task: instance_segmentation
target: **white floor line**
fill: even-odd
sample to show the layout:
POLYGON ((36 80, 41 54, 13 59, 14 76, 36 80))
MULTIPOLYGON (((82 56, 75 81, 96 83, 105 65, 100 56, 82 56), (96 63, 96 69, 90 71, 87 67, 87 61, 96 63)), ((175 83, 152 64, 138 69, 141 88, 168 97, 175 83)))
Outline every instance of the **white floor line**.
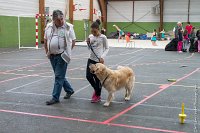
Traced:
POLYGON ((128 65, 140 60, 145 57, 143 56, 141 57, 140 57, 128 64, 128 65))
MULTIPOLYGON (((174 109, 181 110, 182 108, 177 107, 163 106, 158 105, 144 104, 140 104, 140 106, 152 107, 161 108, 174 109)), ((13 93, 20 94, 29 95, 42 96, 46 96, 51 97, 51 95, 43 94, 33 93, 21 92, 17 92, 11 91, 8 93, 13 93)), ((134 105, 135 103, 123 101, 124 102, 116 101, 112 101, 112 103, 123 104, 127 104, 134 105)), ((72 97, 70 98, 74 99, 87 101, 91 101, 91 99, 89 98, 72 97)), ((190 108, 185 108, 185 110, 192 111, 194 111, 194 109, 190 108)), ((104 102, 107 101, 103 99, 100 101, 104 102)), ((198 111, 200 111, 199 109, 198 111)))
POLYGON ((81 88, 74 92, 76 93, 73 94, 76 94, 85 89, 89 87, 91 85, 89 84, 81 88))
POLYGON ((0 54, 5 54, 10 53, 19 52, 23 50, 14 50, 14 51, 2 52, 0 54))
POLYGON ((128 55, 136 53, 145 49, 141 49, 131 52, 127 53, 128 49, 126 52, 124 52, 117 54, 105 56, 108 57, 113 57, 118 56, 122 55, 120 56, 127 55, 128 55))
MULTIPOLYGON (((134 58, 138 56, 134 56, 132 57, 131 57, 127 59, 117 63, 118 64, 113 65, 116 66, 117 66, 124 62, 125 62, 134 58)), ((143 50, 145 49, 141 49, 134 52, 135 53, 143 50)), ((137 60, 137 59, 136 58, 136 60, 137 60)))
POLYGON ((44 79, 40 79, 26 84, 16 87, 6 91, 6 92, 10 92, 19 88, 27 86, 41 81, 46 79, 48 78, 42 78, 44 79))

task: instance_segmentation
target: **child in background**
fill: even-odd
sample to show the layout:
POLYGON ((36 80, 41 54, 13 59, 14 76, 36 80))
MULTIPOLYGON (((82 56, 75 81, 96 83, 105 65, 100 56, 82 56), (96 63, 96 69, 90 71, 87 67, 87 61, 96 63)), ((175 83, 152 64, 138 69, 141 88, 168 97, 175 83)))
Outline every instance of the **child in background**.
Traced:
POLYGON ((183 40, 183 36, 182 29, 180 27, 178 30, 178 42, 177 51, 180 53, 182 53, 183 40))
POLYGON ((161 40, 164 41, 165 37, 165 30, 164 29, 160 32, 161 34, 161 40))
POLYGON ((154 28, 154 32, 153 30, 151 41, 153 46, 157 46, 156 42, 157 38, 156 28, 155 30, 154 28))
POLYGON ((187 52, 189 45, 188 47, 189 43, 188 30, 184 30, 183 35, 183 46, 182 50, 183 52, 187 52))
POLYGON ((119 33, 117 34, 119 34, 118 39, 118 43, 120 39, 124 39, 125 34, 124 31, 121 30, 117 25, 113 25, 113 27, 115 27, 119 33))
POLYGON ((200 53, 200 27, 196 34, 198 41, 197 39, 198 43, 198 53, 200 53))

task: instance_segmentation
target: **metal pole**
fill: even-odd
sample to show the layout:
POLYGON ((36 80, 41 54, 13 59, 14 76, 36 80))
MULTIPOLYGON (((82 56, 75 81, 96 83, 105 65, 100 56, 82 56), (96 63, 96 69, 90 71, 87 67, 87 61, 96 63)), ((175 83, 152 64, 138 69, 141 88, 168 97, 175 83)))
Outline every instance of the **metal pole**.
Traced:
POLYGON ((160 10, 160 29, 158 30, 162 31, 163 29, 163 18, 164 4, 164 0, 159 0, 160 10))
POLYGON ((132 13, 132 24, 134 21, 134 9, 135 5, 134 7, 135 3, 134 5, 135 1, 133 0, 133 3, 132 8, 133 6, 132 13))
POLYGON ((187 22, 191 21, 190 20, 190 0, 188 0, 188 17, 187 22))
POLYGON ((20 36, 20 16, 18 16, 18 38, 19 50, 21 47, 20 48, 21 44, 20 41, 21 43, 20 36))

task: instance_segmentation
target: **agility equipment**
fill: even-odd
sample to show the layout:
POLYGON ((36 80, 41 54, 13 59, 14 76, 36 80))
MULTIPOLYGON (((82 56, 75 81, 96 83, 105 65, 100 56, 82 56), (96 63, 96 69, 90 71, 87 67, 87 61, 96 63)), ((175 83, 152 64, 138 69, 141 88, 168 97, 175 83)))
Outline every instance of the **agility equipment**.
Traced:
POLYGON ((176 82, 176 79, 168 79, 169 82, 176 82))
POLYGON ((184 112, 184 103, 182 103, 182 109, 181 114, 179 114, 180 123, 183 124, 184 124, 184 122, 187 116, 184 112))

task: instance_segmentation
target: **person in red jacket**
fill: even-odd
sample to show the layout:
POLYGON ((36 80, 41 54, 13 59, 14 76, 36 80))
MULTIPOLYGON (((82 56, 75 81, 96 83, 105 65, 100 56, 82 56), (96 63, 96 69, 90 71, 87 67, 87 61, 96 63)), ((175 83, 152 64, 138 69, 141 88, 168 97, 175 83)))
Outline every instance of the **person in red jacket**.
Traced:
POLYGON ((189 23, 191 22, 188 22, 185 28, 188 32, 188 36, 190 39, 191 35, 191 33, 193 26, 189 23))

